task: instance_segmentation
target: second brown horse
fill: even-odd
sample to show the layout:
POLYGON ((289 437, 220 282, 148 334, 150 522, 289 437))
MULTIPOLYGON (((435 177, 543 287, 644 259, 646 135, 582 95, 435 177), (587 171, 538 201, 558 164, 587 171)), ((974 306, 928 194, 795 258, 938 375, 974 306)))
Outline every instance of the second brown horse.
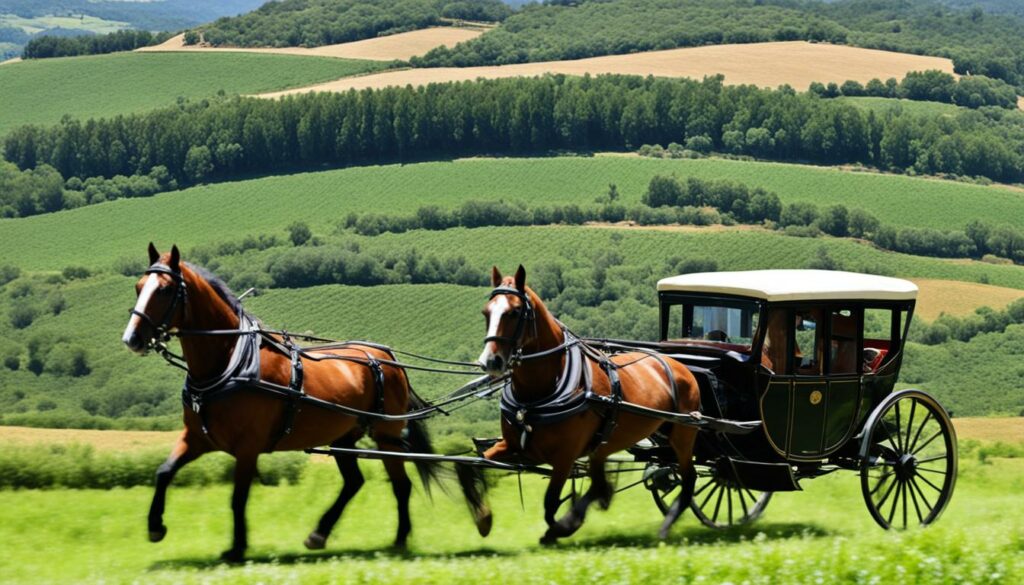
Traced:
MULTIPOLYGON (((606 476, 605 465, 608 457, 652 435, 664 423, 660 420, 622 412, 616 416, 614 425, 607 425, 603 416, 594 408, 584 407, 578 412, 556 422, 531 424, 527 412, 522 421, 506 415, 502 419, 502 440, 484 453, 485 458, 499 460, 520 456, 532 461, 549 464, 553 469, 544 502, 547 531, 540 543, 549 544, 575 533, 583 523, 588 508, 594 501, 607 508, 615 491, 606 476), (588 455, 590 487, 559 520, 555 516, 562 501, 561 494, 577 460, 588 455)), ((555 392, 566 376, 566 361, 571 345, 566 343, 567 332, 526 284, 526 271, 521 265, 513 277, 503 277, 496 267, 492 270, 492 284, 495 288, 483 311, 488 328, 483 351, 478 361, 487 374, 497 377, 511 371, 511 399, 525 406, 541 404, 555 392)), ((587 352, 582 379, 589 378, 590 390, 600 396, 610 396, 613 391, 612 375, 617 378, 623 401, 657 410, 685 413, 699 410, 699 385, 687 367, 671 359, 642 352, 622 353, 609 357, 611 373, 594 358, 596 352, 587 352)), ((667 430, 668 440, 677 457, 680 477, 688 478, 683 491, 671 507, 660 530, 664 537, 692 498, 692 455, 697 430, 691 427, 674 425, 667 430)), ((586 391, 581 387, 564 389, 569 393, 586 391)))

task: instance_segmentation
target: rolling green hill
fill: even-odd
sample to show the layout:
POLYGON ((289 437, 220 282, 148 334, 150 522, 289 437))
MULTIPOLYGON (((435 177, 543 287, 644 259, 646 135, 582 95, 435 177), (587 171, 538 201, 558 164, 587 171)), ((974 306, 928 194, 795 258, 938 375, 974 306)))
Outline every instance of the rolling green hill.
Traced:
POLYGON ((881 114, 893 111, 906 111, 918 115, 931 116, 956 115, 962 108, 957 105, 939 102, 877 97, 839 97, 838 100, 881 114))
POLYGON ((124 53, 109 55, 27 61, 5 65, 0 70, 0 135, 19 125, 28 124, 54 125, 65 115, 81 118, 116 116, 174 104, 177 98, 197 99, 215 97, 222 89, 227 95, 253 93, 298 86, 379 69, 387 65, 376 62, 293 56, 238 53, 223 54, 161 53, 124 53))
MULTIPOLYGON (((165 247, 173 242, 187 247, 260 233, 276 233, 297 219, 308 222, 317 234, 329 232, 349 213, 409 213, 428 203, 453 207, 468 199, 504 199, 534 203, 565 202, 590 203, 615 183, 625 202, 637 202, 653 175, 674 173, 681 177, 725 178, 776 191, 785 203, 803 200, 821 205, 836 203, 867 210, 888 224, 962 230, 969 219, 983 219, 999 224, 1024 216, 1024 193, 1012 189, 871 173, 857 173, 818 167, 710 159, 676 160, 599 156, 532 159, 473 159, 445 162, 353 168, 273 177, 204 186, 145 199, 122 200, 23 219, 0 220, 0 243, 10 261, 26 270, 59 270, 68 265, 108 268, 115 259, 140 252, 151 239, 165 247)), ((921 260, 939 266, 947 263, 921 260)))

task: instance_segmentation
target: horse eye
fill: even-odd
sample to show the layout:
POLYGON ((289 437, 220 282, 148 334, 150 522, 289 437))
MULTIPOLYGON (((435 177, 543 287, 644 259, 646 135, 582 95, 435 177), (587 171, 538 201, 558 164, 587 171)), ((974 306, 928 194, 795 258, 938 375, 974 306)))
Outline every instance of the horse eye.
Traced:
POLYGON ((521 310, 519 309, 514 309, 509 312, 510 316, 518 318, 521 314, 521 310))

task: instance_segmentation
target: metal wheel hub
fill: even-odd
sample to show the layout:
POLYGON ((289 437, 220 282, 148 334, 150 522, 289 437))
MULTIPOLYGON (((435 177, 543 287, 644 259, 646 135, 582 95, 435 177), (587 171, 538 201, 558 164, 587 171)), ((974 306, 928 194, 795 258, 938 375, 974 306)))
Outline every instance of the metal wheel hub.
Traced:
POLYGON ((918 464, 917 459, 914 455, 908 454, 904 454, 898 458, 894 463, 894 470, 899 481, 905 482, 917 475, 916 469, 918 464))

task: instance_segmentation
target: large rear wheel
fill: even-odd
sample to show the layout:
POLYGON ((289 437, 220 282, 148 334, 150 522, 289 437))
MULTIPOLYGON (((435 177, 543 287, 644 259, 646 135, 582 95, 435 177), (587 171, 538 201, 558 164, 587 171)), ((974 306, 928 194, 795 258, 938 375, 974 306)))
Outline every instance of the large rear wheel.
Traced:
POLYGON ((958 460, 955 430, 947 413, 931 395, 918 390, 907 390, 891 394, 868 419, 862 441, 860 471, 863 497, 870 513, 877 523, 885 529, 931 524, 939 517, 951 498, 956 481, 958 460))

